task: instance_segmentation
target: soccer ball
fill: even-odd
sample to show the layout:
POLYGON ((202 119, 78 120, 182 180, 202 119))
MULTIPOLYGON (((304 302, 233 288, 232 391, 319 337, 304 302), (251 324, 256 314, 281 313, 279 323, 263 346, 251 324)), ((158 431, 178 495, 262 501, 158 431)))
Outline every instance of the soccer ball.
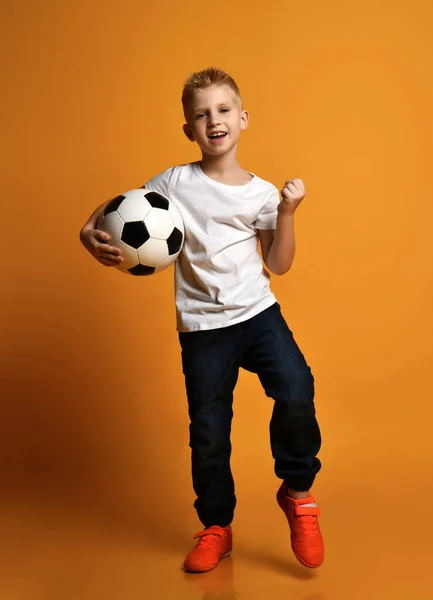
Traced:
POLYGON ((161 194, 144 188, 130 190, 112 199, 105 208, 103 213, 98 222, 98 228, 111 236, 110 245, 121 249, 124 261, 115 266, 122 272, 137 276, 151 275, 165 269, 175 262, 182 248, 184 240, 184 227, 181 215, 174 203, 161 194))

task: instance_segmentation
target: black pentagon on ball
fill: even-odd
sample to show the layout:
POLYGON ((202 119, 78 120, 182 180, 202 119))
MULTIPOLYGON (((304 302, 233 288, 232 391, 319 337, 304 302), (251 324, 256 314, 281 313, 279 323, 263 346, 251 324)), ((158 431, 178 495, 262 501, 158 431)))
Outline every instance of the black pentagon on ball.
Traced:
POLYGON ((158 208, 168 210, 169 208, 169 203, 168 199, 156 192, 146 192, 145 196, 150 205, 154 208, 158 208))
POLYGON ((139 264, 127 270, 133 275, 138 276, 146 276, 151 275, 155 272, 155 267, 150 267, 145 265, 139 264))
POLYGON ((170 235, 167 240, 169 255, 173 255, 179 251, 182 245, 183 239, 183 235, 181 231, 175 227, 170 235))
POLYGON ((144 222, 142 221, 137 221, 133 222, 129 222, 124 224, 121 236, 121 240, 126 244, 136 249, 143 245, 150 237, 149 233, 144 222))
POLYGON ((116 211, 122 202, 125 198, 125 196, 121 195, 119 195, 111 200, 106 206, 104 210, 103 216, 105 216, 110 213, 116 211))

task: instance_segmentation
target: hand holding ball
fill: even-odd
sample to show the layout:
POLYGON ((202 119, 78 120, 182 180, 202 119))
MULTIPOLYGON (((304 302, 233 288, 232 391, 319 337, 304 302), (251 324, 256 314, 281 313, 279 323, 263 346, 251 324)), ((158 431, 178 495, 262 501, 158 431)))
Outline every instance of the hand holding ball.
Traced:
POLYGON ((128 191, 110 201, 106 206, 98 224, 99 229, 109 234, 111 238, 110 245, 120 249, 124 260, 116 266, 120 271, 138 276, 149 275, 160 272, 175 262, 182 248, 185 236, 183 221, 179 211, 172 201, 159 193, 142 188, 128 191))

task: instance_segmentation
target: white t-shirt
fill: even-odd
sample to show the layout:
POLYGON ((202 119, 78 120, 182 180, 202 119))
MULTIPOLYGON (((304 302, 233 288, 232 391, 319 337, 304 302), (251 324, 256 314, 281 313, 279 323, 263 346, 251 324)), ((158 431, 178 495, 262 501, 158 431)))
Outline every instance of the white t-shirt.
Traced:
POLYGON ((175 264, 175 277, 177 330, 182 332, 222 328, 247 320, 274 304, 276 299, 269 286, 269 275, 263 266, 262 259, 258 251, 258 229, 275 230, 279 197, 278 189, 270 183, 254 175, 249 183, 237 186, 220 183, 206 176, 197 162, 168 169, 146 182, 145 187, 164 195, 174 202, 182 216, 185 228, 184 246, 175 264))

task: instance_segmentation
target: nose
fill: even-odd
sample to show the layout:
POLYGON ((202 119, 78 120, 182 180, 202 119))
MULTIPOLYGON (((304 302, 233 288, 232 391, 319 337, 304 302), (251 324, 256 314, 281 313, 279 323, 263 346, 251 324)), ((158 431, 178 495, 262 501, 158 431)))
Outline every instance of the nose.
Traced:
POLYGON ((209 128, 214 127, 219 124, 220 124, 220 115, 217 111, 216 113, 211 113, 209 114, 208 125, 209 128))

